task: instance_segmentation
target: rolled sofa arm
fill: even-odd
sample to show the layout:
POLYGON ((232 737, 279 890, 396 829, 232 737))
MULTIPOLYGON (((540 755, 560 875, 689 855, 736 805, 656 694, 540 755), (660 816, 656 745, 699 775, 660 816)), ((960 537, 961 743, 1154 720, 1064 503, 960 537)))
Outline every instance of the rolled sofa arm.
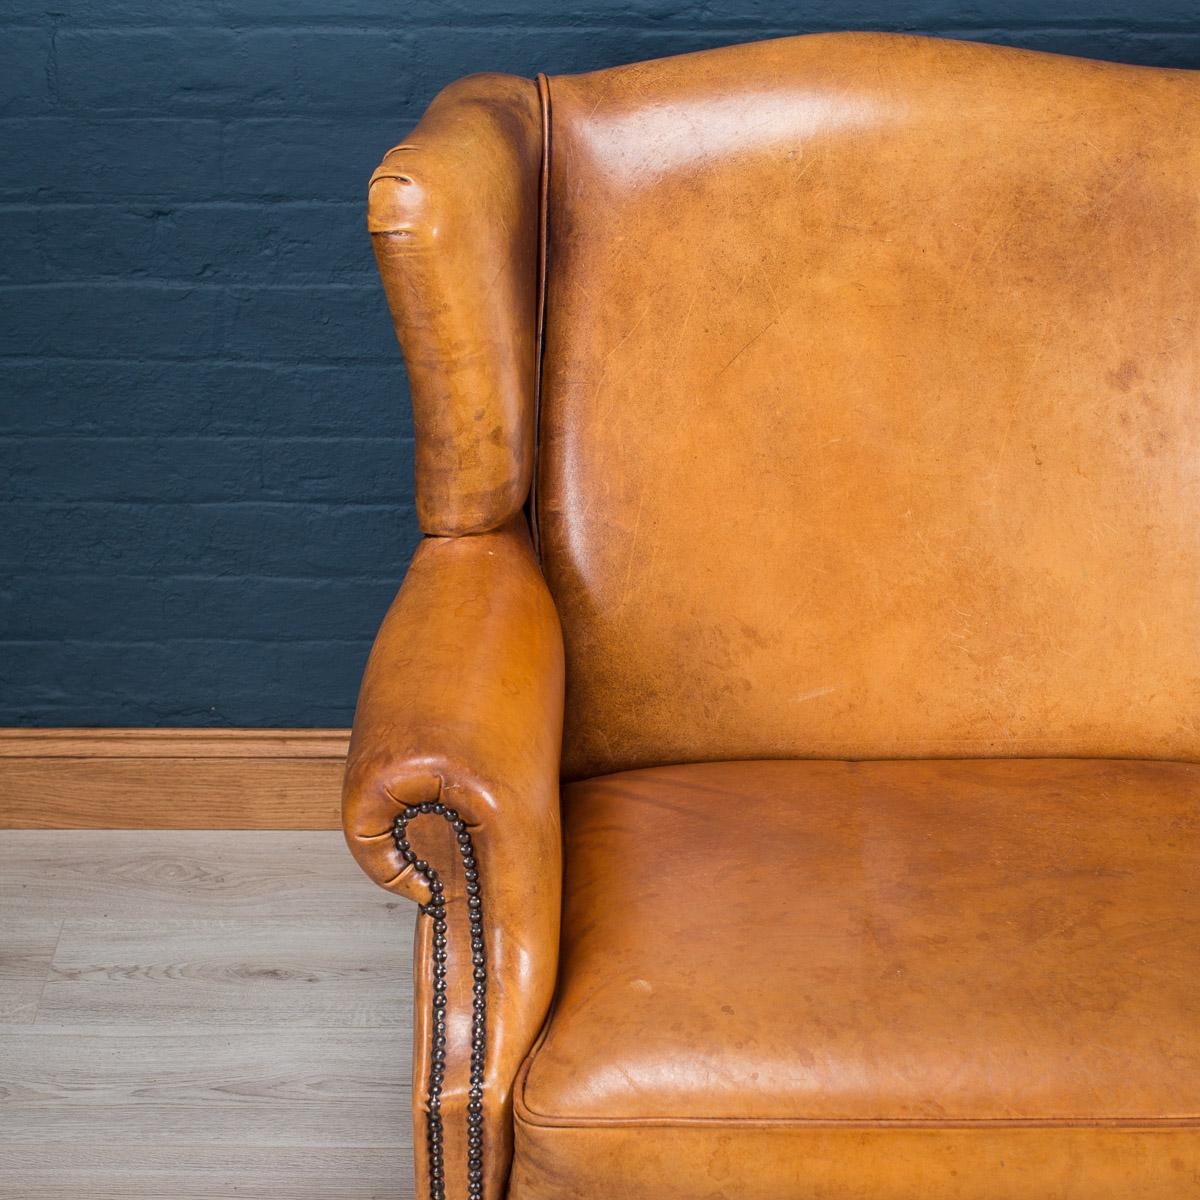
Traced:
POLYGON ((511 1086, 544 1019, 556 980, 562 871, 558 788, 563 699, 563 649, 557 613, 534 556, 521 515, 491 533, 424 540, 377 637, 366 668, 350 745, 343 808, 346 839, 359 864, 380 886, 420 903, 415 963, 414 1124, 418 1197, 499 1200, 511 1159, 511 1086))

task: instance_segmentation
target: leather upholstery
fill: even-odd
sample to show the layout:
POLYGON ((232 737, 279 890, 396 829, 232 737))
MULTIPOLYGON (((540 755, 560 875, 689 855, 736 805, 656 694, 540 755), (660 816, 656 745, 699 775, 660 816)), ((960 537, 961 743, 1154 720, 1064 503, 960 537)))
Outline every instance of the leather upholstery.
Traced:
POLYGON ((519 511, 529 490, 532 470, 539 220, 538 180, 542 153, 542 126, 537 89, 531 81, 496 74, 467 77, 441 92, 409 139, 389 151, 370 182, 368 226, 409 375, 416 439, 416 505, 421 528, 428 534, 459 535, 496 528, 519 511))
POLYGON ((1200 1197, 1199 909, 1200 607, 1200 76, 923 39, 855 35, 788 39, 548 81, 481 75, 450 86, 371 180, 369 224, 412 385, 422 544, 371 653, 356 716, 344 796, 347 841, 372 879, 424 906, 416 946, 415 1154, 421 1200, 569 1199, 1177 1200, 1200 1197), (567 877, 560 842, 560 775, 567 776, 567 877))
POLYGON ((979 1197, 1180 1198, 1200 1192, 1200 765, 1173 763, 1042 760, 927 762, 738 762, 643 770, 578 783, 564 790, 567 889, 559 985, 552 1022, 518 1084, 517 1158, 511 1200, 726 1197, 979 1197))
POLYGON ((871 35, 831 35, 753 44, 550 81, 549 251, 539 465, 540 552, 563 622, 569 666, 564 768, 570 778, 660 763, 724 758, 1105 755, 1195 758, 1200 747, 1200 271, 1200 81, 1194 73, 1119 66, 987 46, 871 35))
MULTIPOLYGON (((425 904, 431 896, 422 878, 399 857, 390 832, 394 818, 408 804, 443 802, 462 814, 473 836, 486 903, 487 964, 502 984, 489 988, 485 1142, 489 1196, 498 1195, 509 1165, 511 1083, 546 1014, 555 981, 559 935, 561 866, 558 779, 563 693, 563 662, 559 625, 520 516, 498 531, 469 538, 427 539, 418 551, 399 594, 384 621, 366 668, 349 752, 343 810, 347 843, 364 870, 386 889, 425 904)), ((443 1095, 448 1196, 465 1196, 465 1112, 469 1084, 470 998, 474 974, 466 934, 467 885, 449 826, 432 817, 414 822, 409 833, 422 860, 434 863, 446 882, 448 922, 448 1057, 443 1095)), ((419 1195, 428 1196, 425 1120, 430 1068, 430 1004, 433 964, 430 923, 419 923, 416 962, 414 1125, 419 1195)))

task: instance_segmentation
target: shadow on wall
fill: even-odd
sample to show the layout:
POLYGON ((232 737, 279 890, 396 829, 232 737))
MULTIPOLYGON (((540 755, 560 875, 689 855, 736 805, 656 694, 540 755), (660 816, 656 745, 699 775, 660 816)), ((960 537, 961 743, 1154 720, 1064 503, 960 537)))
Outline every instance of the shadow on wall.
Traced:
POLYGON ((457 0, 326 0, 194 3, 190 0, 9 0, 0 19, 0 114, 8 168, 0 185, 0 291, 5 299, 0 339, 0 725, 348 725, 369 642, 419 535, 412 509, 411 436, 403 374, 363 226, 365 181, 385 149, 403 136, 441 85, 476 70, 571 72, 765 37, 843 28, 932 33, 1153 65, 1200 67, 1200 41, 1192 0, 1000 0, 822 4, 819 18, 783 0, 738 0, 720 5, 660 0, 457 0))

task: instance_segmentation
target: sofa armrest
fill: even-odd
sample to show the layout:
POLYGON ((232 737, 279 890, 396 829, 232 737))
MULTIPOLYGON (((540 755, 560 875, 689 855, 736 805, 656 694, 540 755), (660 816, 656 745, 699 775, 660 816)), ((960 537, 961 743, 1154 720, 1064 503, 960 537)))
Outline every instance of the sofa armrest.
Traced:
POLYGON ((366 669, 350 745, 343 806, 346 839, 359 864, 379 884, 422 905, 417 936, 413 1079, 418 1195, 438 1195, 437 1180, 450 1199, 501 1196, 511 1156, 511 1091, 514 1078, 546 1015, 557 973, 562 868, 558 785, 563 699, 563 651, 557 613, 537 565, 522 516, 495 531, 467 537, 425 539, 375 641, 366 669))

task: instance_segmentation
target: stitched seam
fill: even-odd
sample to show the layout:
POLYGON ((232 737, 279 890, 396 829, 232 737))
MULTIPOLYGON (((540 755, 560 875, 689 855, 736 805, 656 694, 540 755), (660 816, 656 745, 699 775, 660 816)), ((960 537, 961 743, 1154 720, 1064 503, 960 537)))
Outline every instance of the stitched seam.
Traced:
POLYGON ((946 1119, 830 1118, 683 1117, 557 1117, 536 1112, 528 1107, 523 1090, 514 1118, 529 1127, 548 1129, 612 1129, 652 1127, 706 1128, 721 1125, 763 1129, 816 1128, 843 1129, 997 1129, 1082 1128, 1111 1129, 1200 1128, 1200 1115, 1095 1118, 1079 1117, 946 1119))
POLYGON ((989 764, 1004 762, 1023 763, 1064 762, 1090 763, 1099 762, 1179 766, 1193 768, 1200 767, 1200 760, 1186 758, 1137 756, 1123 753, 1113 754, 1061 754, 1055 753, 1029 754, 978 753, 974 754, 890 754, 849 755, 839 754, 786 755, 735 755, 705 759, 670 759, 565 777, 563 781, 565 787, 620 776, 699 765, 728 765, 741 763, 852 764, 972 763, 989 764))
POLYGON ((549 1035, 558 1004, 558 988, 561 983, 561 975, 548 1011, 536 1038, 518 1070, 513 1091, 514 1120, 520 1120, 522 1111, 533 1113, 526 1100, 526 1091, 529 1073, 537 1057, 549 1035))
POLYGON ((537 75, 542 127, 542 148, 538 195, 538 264, 533 427, 533 456, 529 506, 529 522, 532 542, 537 563, 542 567, 539 509, 538 482, 540 471, 542 392, 545 351, 545 333, 549 227, 549 189, 551 129, 550 79, 543 72, 537 75))

